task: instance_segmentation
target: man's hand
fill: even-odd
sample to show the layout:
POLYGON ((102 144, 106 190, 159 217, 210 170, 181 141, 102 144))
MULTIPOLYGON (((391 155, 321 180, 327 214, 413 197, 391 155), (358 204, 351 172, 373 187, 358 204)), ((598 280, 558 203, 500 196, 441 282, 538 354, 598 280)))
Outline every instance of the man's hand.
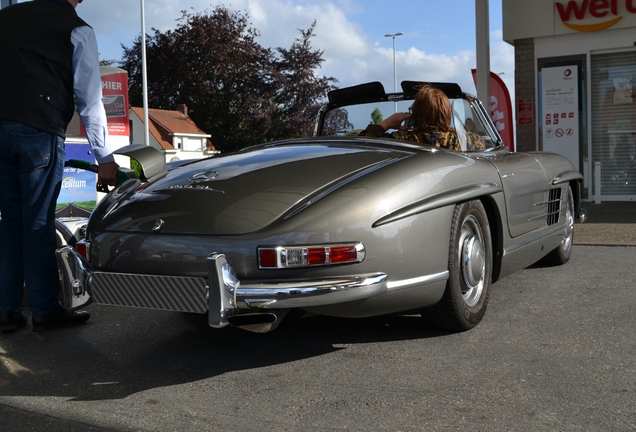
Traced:
POLYGON ((97 185, 105 185, 116 186, 117 180, 116 176, 117 170, 120 166, 115 162, 108 163, 98 164, 98 176, 97 185))

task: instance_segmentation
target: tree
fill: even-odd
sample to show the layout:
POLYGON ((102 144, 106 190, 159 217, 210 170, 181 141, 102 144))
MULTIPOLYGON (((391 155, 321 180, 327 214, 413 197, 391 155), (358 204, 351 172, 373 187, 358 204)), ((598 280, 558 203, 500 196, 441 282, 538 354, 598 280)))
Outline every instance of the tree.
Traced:
POLYGON ((308 30, 298 29, 301 36, 295 39, 290 49, 278 48, 278 59, 275 63, 277 82, 277 90, 276 101, 279 108, 273 130, 275 138, 307 136, 312 134, 316 116, 321 105, 321 101, 328 92, 336 88, 333 83, 338 82, 334 77, 319 77, 316 72, 323 62, 323 50, 312 50, 310 39, 314 34, 316 22, 314 21, 308 30))
MULTIPOLYGON (((225 151, 230 151, 261 141, 265 135, 258 132, 267 128, 267 122, 262 113, 271 111, 271 101, 274 95, 272 63, 274 59, 271 50, 261 47, 256 41, 257 31, 249 27, 247 17, 218 5, 210 14, 189 14, 184 11, 176 30, 163 33, 153 28, 154 36, 147 36, 148 105, 156 108, 173 109, 180 103, 188 104, 190 115, 200 128, 210 133, 215 146, 225 151)), ((123 66, 129 73, 130 87, 129 96, 132 104, 140 104, 142 99, 141 54, 141 41, 139 36, 131 49, 124 47, 123 66)))
POLYGON ((323 127, 323 135, 330 136, 337 135, 349 132, 353 129, 354 125, 348 121, 348 111, 343 108, 339 108, 330 111, 327 113, 323 127))
POLYGON ((379 108, 376 107, 371 114, 371 124, 380 124, 383 120, 383 115, 379 108))
POLYGON ((113 65, 118 62, 116 60, 112 60, 102 59, 99 61, 99 65, 102 66, 113 66, 113 65))
MULTIPOLYGON (((248 16, 219 5, 204 13, 191 13, 183 12, 176 29, 163 33, 153 28, 154 35, 148 35, 146 48, 148 87, 148 105, 154 108, 173 109, 182 102, 188 106, 190 115, 200 128, 209 133, 215 146, 223 151, 231 151, 260 142, 312 134, 313 121, 320 101, 333 86, 335 79, 320 77, 314 72, 323 62, 322 51, 311 49, 310 39, 313 35, 315 22, 297 38, 289 49, 277 48, 276 52, 257 44, 258 31, 249 25, 248 16)), ((141 38, 137 37, 131 48, 124 47, 122 66, 129 74, 129 97, 132 104, 142 105, 141 38)))

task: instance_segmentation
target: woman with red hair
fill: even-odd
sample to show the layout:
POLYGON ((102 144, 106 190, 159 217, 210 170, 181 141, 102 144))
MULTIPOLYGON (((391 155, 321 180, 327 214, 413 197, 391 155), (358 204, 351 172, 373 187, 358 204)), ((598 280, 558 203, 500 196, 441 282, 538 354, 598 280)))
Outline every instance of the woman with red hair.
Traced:
POLYGON ((461 146, 457 135, 451 127, 452 108, 448 97, 439 89, 426 85, 420 88, 416 94, 414 102, 409 113, 396 113, 383 120, 380 124, 371 124, 358 135, 369 137, 387 137, 397 139, 413 141, 424 144, 428 144, 461 152, 461 146), (412 119, 412 129, 401 124, 408 119, 412 119), (395 129, 394 133, 386 133, 390 129, 395 129))

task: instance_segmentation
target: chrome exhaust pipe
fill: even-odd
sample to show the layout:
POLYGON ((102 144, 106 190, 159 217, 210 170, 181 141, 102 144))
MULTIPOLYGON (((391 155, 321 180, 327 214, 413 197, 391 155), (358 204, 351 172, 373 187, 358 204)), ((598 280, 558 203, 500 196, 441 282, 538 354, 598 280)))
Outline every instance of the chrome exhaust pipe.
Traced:
POLYGON ((249 331, 257 333, 265 333, 274 330, 280 323, 287 312, 287 310, 279 310, 263 313, 250 313, 230 316, 228 319, 230 325, 249 331))

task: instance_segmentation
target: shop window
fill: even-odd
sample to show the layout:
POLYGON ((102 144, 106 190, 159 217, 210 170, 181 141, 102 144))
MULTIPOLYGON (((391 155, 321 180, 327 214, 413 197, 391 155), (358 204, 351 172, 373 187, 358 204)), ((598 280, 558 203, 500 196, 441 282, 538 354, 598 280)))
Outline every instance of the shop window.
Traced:
POLYGON ((591 55, 592 74, 591 78, 592 100, 592 162, 600 162, 601 172, 601 195, 604 200, 632 198, 636 195, 636 101, 633 97, 633 89, 636 78, 636 51, 591 55))

